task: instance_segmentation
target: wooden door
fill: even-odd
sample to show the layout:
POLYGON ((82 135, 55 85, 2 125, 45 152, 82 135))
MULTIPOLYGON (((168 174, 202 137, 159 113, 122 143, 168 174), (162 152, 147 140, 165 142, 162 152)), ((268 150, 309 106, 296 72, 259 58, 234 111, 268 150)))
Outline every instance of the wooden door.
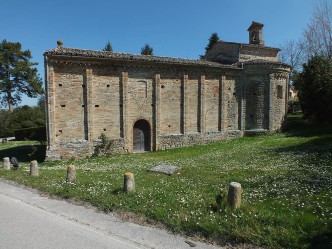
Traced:
POLYGON ((150 128, 148 122, 144 120, 139 120, 134 124, 133 133, 133 151, 136 152, 140 152, 149 151, 150 149, 150 128))

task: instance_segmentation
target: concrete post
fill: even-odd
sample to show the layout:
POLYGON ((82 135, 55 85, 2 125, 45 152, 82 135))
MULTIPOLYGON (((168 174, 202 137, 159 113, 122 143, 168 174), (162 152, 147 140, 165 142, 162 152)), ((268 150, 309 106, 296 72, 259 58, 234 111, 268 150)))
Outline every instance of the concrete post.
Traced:
POLYGON ((38 163, 36 160, 34 160, 30 162, 30 175, 33 176, 39 176, 39 172, 38 163))
POLYGON ((241 205, 241 197, 242 191, 241 184, 236 182, 231 182, 229 186, 228 195, 227 200, 229 205, 234 209, 236 209, 240 207, 241 205))
POLYGON ((6 170, 10 170, 10 161, 9 157, 4 157, 3 160, 3 169, 6 170))
POLYGON ((69 165, 67 168, 67 173, 66 182, 69 183, 74 183, 76 179, 76 169, 75 165, 69 165))
POLYGON ((134 174, 130 172, 126 172, 124 175, 124 192, 128 193, 129 192, 133 192, 135 189, 135 183, 134 174))

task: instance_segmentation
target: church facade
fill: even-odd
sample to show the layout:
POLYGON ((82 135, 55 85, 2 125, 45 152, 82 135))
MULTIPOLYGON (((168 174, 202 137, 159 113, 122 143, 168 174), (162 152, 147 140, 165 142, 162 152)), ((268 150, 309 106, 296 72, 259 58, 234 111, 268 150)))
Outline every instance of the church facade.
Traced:
POLYGON ((117 153, 152 151, 231 139, 254 133, 275 131, 281 129, 285 120, 288 92, 289 66, 278 61, 278 48, 265 47, 263 39, 263 24, 253 22, 249 28, 249 44, 220 41, 200 60, 193 60, 176 58, 128 54, 67 48, 58 43, 58 47, 44 53, 45 60, 47 116, 47 135, 48 139, 47 160, 74 158, 92 155, 97 145, 101 143, 102 134, 110 140, 109 151, 117 153))

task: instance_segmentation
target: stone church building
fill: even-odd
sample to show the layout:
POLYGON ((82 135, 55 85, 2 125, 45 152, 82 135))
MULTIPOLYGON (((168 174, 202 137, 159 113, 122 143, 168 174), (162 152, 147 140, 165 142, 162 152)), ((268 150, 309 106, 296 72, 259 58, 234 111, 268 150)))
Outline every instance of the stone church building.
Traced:
POLYGON ((285 120, 290 66, 277 61, 279 49, 265 46, 263 38, 263 24, 253 22, 249 28, 249 44, 220 41, 200 60, 129 54, 66 48, 59 41, 57 48, 44 52, 45 63, 47 106, 47 133, 48 139, 47 160, 88 156, 93 154, 102 134, 111 140, 109 150, 118 153, 162 150, 171 148, 224 140, 243 136, 247 134, 280 130, 285 120))

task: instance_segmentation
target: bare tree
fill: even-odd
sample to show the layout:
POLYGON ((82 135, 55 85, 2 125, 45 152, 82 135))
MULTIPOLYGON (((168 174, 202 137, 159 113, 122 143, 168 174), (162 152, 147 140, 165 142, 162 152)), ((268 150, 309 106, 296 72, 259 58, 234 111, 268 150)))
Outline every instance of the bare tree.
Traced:
POLYGON ((281 50, 279 54, 279 60, 291 66, 291 74, 294 72, 299 72, 301 69, 302 65, 304 61, 304 46, 303 42, 299 41, 291 40, 287 40, 284 44, 280 46, 281 50))
POLYGON ((328 0, 319 0, 314 7, 313 14, 310 22, 304 32, 304 39, 305 39, 304 43, 308 59, 311 55, 315 55, 317 54, 322 55, 332 60, 332 1, 328 0))

